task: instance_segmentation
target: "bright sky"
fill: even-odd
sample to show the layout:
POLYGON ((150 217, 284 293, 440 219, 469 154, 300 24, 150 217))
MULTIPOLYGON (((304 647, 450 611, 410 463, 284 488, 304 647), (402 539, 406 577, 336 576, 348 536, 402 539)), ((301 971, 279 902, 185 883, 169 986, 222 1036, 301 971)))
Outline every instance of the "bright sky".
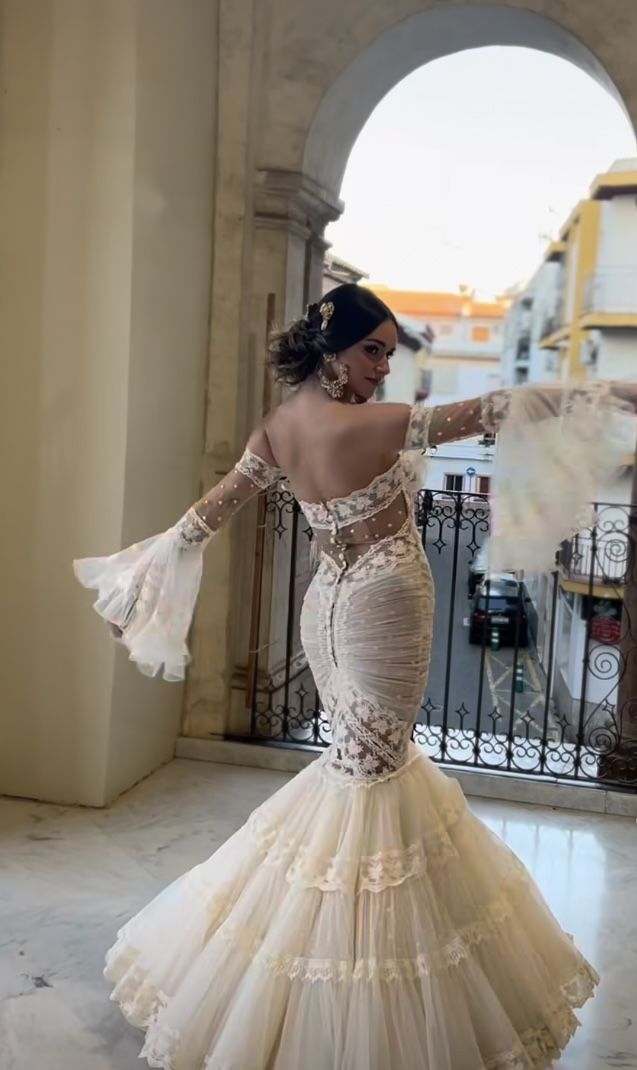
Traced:
POLYGON ((573 65, 550 55, 525 49, 491 48, 470 51, 429 63, 399 84, 377 107, 352 150, 341 194, 347 206, 343 217, 327 231, 335 252, 370 274, 371 279, 397 288, 455 290, 465 282, 483 296, 492 296, 533 274, 549 236, 554 236, 597 173, 607 170, 616 158, 637 156, 634 133, 619 103, 592 79, 573 65))

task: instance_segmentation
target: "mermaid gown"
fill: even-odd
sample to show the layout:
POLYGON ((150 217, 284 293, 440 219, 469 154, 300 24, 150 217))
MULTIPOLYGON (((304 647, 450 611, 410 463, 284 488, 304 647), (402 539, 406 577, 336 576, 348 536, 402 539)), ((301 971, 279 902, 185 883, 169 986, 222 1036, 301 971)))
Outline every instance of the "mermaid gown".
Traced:
MULTIPOLYGON (((409 740, 427 680, 434 608, 433 581, 414 521, 413 473, 408 450, 495 423, 484 404, 468 403, 438 411, 413 409, 404 454, 365 488, 326 503, 300 503, 320 546, 320 563, 303 603, 302 642, 331 726, 332 742, 320 757, 252 813, 245 825, 208 859, 179 878, 125 925, 108 955, 105 973, 126 1019, 147 1031, 142 1055, 151 1066, 175 1070, 535 1070, 553 1064, 579 1024, 574 1011, 592 995, 598 977, 556 921, 524 865, 470 812, 458 783, 447 776, 409 740)), ((166 610, 183 592, 153 539, 133 550, 147 565, 136 574, 135 600, 147 606, 127 629, 128 650, 146 672, 158 670, 160 653, 166 667, 166 610)), ((75 564, 81 581, 101 591, 97 607, 107 619, 131 617, 122 576, 132 551, 75 564)), ((281 476, 248 449, 230 477, 217 487, 220 523, 248 497, 281 476)), ((203 527, 191 518, 176 528, 180 556, 200 557, 203 527)), ((181 607, 181 621, 187 621, 194 586, 189 580, 189 605, 181 607)))

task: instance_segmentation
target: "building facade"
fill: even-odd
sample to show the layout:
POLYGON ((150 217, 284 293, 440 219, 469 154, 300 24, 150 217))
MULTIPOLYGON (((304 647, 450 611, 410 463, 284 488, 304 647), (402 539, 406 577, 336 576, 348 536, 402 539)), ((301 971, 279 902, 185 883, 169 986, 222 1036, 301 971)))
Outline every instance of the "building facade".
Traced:
POLYGON ((560 232, 561 268, 555 277, 555 312, 553 318, 547 318, 540 344, 545 351, 556 353, 561 377, 578 379, 634 377, 637 360, 637 160, 618 160, 607 173, 597 176, 591 188, 590 196, 578 204, 560 232))
POLYGON ((373 289, 397 314, 407 316, 414 321, 429 325, 435 336, 430 362, 431 376, 430 402, 434 404, 466 398, 497 388, 501 382, 501 360, 506 303, 481 301, 468 291, 457 293, 443 293, 394 290, 388 287, 373 285, 373 289))
MULTIPOLYGON (((589 197, 577 204, 532 280, 516 294, 506 319, 503 373, 508 383, 548 381, 584 381, 602 378, 636 379, 637 370, 637 160, 621 160, 593 181, 589 197)), ((581 717, 598 719, 603 730, 606 709, 616 702, 616 683, 628 545, 627 532, 634 455, 627 453, 625 468, 611 485, 598 487, 593 526, 564 544, 557 577, 558 591, 555 599, 550 577, 528 577, 527 586, 536 606, 538 623, 538 653, 548 667, 551 635, 555 635, 554 694, 558 712, 573 726, 581 717)))
MULTIPOLYGON (((429 369, 427 403, 431 405, 447 403, 479 395, 499 387, 502 383, 501 362, 507 299, 489 302, 478 300, 467 290, 456 293, 401 291, 374 285, 373 289, 400 315, 407 315, 413 323, 429 323, 434 336, 428 364, 429 369)), ((427 487, 434 490, 488 494, 490 490, 494 454, 493 443, 483 437, 476 437, 460 443, 449 444, 432 451, 428 459, 426 474, 427 487)))

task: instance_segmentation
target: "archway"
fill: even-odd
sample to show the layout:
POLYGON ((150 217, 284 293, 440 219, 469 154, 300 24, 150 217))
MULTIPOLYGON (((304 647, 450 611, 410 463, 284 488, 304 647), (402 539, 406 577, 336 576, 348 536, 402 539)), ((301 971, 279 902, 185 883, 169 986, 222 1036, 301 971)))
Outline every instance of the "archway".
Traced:
MULTIPOLYGON (((324 226, 338 215, 341 183, 350 152, 364 124, 384 96, 413 71, 439 58, 488 46, 520 46, 552 54, 577 66, 601 85, 623 107, 621 97, 604 65, 575 35, 544 15, 509 6, 464 4, 423 9, 404 18, 395 10, 394 20, 370 41, 364 42, 348 64, 337 74, 316 104, 303 140, 301 110, 309 106, 305 95, 310 87, 316 94, 317 70, 310 86, 299 87, 300 101, 287 117, 279 114, 267 145, 269 167, 258 171, 257 196, 257 260, 260 270, 256 279, 256 309, 263 309, 266 297, 274 298, 277 320, 296 314, 302 302, 315 295, 321 276, 324 226), (297 153, 297 170, 274 167, 273 146, 278 146, 291 163, 297 153), (284 290, 277 293, 273 281, 283 279, 284 290)), ((279 581, 274 576, 272 605, 279 609, 268 616, 263 645, 272 653, 265 675, 275 680, 282 670, 273 652, 282 646, 285 627, 279 635, 281 599, 277 595, 278 583, 289 590, 289 577, 285 571, 289 550, 286 546, 275 560, 280 567, 279 581)), ((355 26, 348 40, 350 47, 358 31, 355 26)), ((327 81, 324 66, 319 73, 327 81)))
MULTIPOLYGON (((629 3, 611 26, 594 0, 565 0, 555 21, 552 0, 499 0, 491 3, 418 0, 390 0, 384 5, 369 5, 366 0, 350 0, 346 29, 339 0, 328 0, 319 7, 304 1, 291 9, 288 0, 273 0, 266 16, 246 32, 245 46, 238 59, 235 24, 228 27, 227 44, 236 60, 227 73, 227 92, 220 98, 219 123, 228 143, 219 160, 215 250, 211 307, 210 385, 213 398, 220 379, 224 378, 224 405, 209 408, 205 448, 211 457, 222 441, 228 456, 238 456, 249 430, 261 418, 265 403, 262 341, 270 315, 280 322, 294 318, 306 301, 320 293, 326 226, 341 214, 340 185, 351 149, 367 118, 384 95, 408 74, 433 59, 470 49, 495 45, 527 47, 551 53, 579 66, 608 90, 634 120, 637 115, 637 83, 630 41, 637 14, 629 3), (228 315, 228 295, 249 315, 228 315), (257 55, 266 55, 264 65, 254 64, 257 55)), ((245 720, 245 654, 250 627, 248 598, 233 602, 230 584, 223 598, 209 589, 202 597, 200 618, 216 622, 220 632, 237 637, 227 647, 211 653, 200 632, 186 705, 185 733, 193 735, 223 733, 229 726, 228 708, 234 708, 234 731, 239 735, 245 720), (233 683, 231 701, 211 682, 222 676, 233 683)), ((246 524, 228 566, 234 581, 251 574, 255 541, 246 524)))
POLYGON ((496 5, 472 6, 456 5, 425 9, 396 23, 379 36, 344 69, 325 93, 309 128, 303 158, 303 172, 331 194, 338 195, 350 151, 361 129, 380 100, 401 80, 416 69, 433 60, 459 52, 487 46, 517 46, 547 52, 574 64, 592 77, 610 93, 626 111, 625 102, 607 70, 589 47, 552 19, 525 9, 496 5))

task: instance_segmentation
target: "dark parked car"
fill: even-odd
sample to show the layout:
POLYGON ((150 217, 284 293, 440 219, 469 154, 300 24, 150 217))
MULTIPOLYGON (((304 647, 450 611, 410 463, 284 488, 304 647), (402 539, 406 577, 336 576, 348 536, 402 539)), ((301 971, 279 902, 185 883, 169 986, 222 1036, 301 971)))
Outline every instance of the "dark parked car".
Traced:
POLYGON ((499 578, 477 588, 473 600, 469 632, 469 643, 474 644, 482 644, 484 635, 486 644, 490 642, 492 630, 498 628, 500 643, 515 644, 516 628, 519 627, 518 636, 518 646, 527 646, 529 633, 528 620, 525 607, 527 600, 524 586, 517 583, 514 579, 499 578), (519 613, 519 626, 517 623, 519 613))
MULTIPOLYGON (((486 545, 482 545, 477 552, 469 565, 468 574, 468 593, 469 597, 473 597, 477 588, 486 580, 488 570, 487 565, 487 552, 486 545)), ((509 581, 517 587, 517 581, 514 573, 499 573, 490 575, 492 582, 503 580, 509 581)))

